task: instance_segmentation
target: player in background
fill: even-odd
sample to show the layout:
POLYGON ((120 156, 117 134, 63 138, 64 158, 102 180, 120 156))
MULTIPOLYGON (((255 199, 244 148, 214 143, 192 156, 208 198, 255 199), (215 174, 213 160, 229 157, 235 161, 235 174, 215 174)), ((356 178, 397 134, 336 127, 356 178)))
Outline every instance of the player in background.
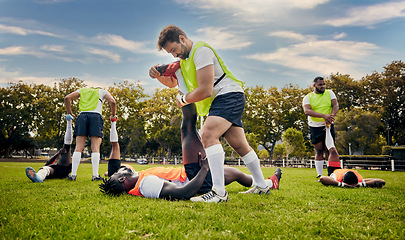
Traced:
POLYGON ((68 177, 68 176, 71 171, 72 167, 71 150, 71 146, 73 138, 72 133, 72 119, 69 117, 67 117, 67 123, 66 130, 64 138, 64 144, 62 148, 52 157, 46 162, 44 166, 39 169, 37 173, 35 171, 32 167, 27 167, 25 171, 27 176, 32 182, 37 183, 42 183, 45 179, 49 179, 56 178, 60 179, 68 177), (58 158, 59 158, 59 162, 55 163, 58 158))
POLYGON ((111 119, 116 118, 116 103, 113 97, 105 90, 98 88, 82 88, 67 95, 64 100, 67 113, 73 120, 75 116, 72 114, 71 101, 79 98, 79 108, 81 112, 76 120, 74 135, 76 138, 76 146, 72 158, 72 171, 68 179, 75 182, 77 176, 77 172, 81 159, 81 154, 84 149, 87 138, 89 135, 91 142, 91 159, 93 174, 92 181, 98 180, 102 180, 98 172, 99 168, 100 152, 100 147, 103 135, 103 119, 101 114, 102 112, 102 105, 105 99, 109 103, 111 111, 111 119))
POLYGON ((332 90, 326 90, 326 84, 323 77, 316 77, 313 81, 313 91, 305 96, 303 100, 303 106, 304 112, 308 117, 308 123, 311 136, 311 142, 314 146, 315 150, 315 165, 317 173, 317 177, 320 178, 323 174, 324 159, 327 159, 328 163, 328 175, 332 174, 335 169, 339 169, 341 166, 338 153, 334 144, 335 132, 334 127, 335 117, 339 109, 337 98, 332 90))
POLYGON ((355 170, 343 169, 337 169, 329 176, 324 176, 320 177, 320 182, 326 186, 334 186, 350 188, 364 187, 381 188, 385 185, 385 181, 381 179, 373 179, 369 178, 365 179, 356 171, 355 170))

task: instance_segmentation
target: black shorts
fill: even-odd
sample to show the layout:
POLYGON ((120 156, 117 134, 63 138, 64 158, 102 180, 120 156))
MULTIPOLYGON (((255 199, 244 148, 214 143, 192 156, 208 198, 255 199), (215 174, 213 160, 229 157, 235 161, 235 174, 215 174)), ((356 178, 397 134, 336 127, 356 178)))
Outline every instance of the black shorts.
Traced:
POLYGON ((62 179, 67 177, 71 172, 72 168, 72 164, 70 164, 66 166, 62 165, 60 165, 56 163, 48 166, 54 169, 54 173, 46 178, 48 179, 57 178, 62 179))
MULTIPOLYGON (((318 143, 322 141, 323 143, 325 140, 326 133, 326 129, 323 125, 322 127, 309 127, 311 138, 311 143, 314 144, 318 143)), ((332 123, 331 128, 331 134, 334 141, 335 139, 335 133, 334 126, 332 123)))
MULTIPOLYGON (((196 176, 200 169, 199 163, 188 163, 190 164, 185 164, 184 166, 188 179, 191 180, 196 176)), ((211 173, 209 170, 204 181, 199 191, 199 193, 206 193, 212 190, 212 180, 211 173)))
POLYGON ((233 126, 242 127, 243 129, 242 117, 245 105, 245 97, 243 92, 233 92, 217 96, 213 101, 210 108, 209 112, 209 116, 218 116, 223 118, 232 123, 233 126))
POLYGON ((104 122, 102 117, 99 113, 85 112, 81 112, 77 119, 74 130, 74 136, 97 136, 102 138, 103 136, 103 128, 104 122))

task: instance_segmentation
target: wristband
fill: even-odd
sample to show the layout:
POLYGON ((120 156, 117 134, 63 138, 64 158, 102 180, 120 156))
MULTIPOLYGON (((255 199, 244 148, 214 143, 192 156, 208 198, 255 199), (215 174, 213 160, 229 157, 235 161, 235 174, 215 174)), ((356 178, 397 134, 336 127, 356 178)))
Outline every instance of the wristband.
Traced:
POLYGON ((185 95, 177 95, 176 100, 177 98, 177 100, 180 104, 182 107, 188 104, 189 104, 185 99, 185 95))
POLYGON ((182 95, 181 98, 181 100, 184 105, 188 104, 188 103, 185 98, 186 95, 182 95))

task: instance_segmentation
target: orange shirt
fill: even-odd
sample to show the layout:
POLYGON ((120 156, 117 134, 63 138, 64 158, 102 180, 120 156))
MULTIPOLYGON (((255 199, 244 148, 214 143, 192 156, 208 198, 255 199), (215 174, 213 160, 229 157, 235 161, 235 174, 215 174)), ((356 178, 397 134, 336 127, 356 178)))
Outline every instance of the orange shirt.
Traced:
POLYGON ((187 175, 184 167, 177 168, 169 167, 171 168, 159 167, 155 167, 138 172, 139 176, 138 180, 134 188, 129 191, 128 193, 132 195, 143 196, 140 192, 139 187, 141 182, 143 178, 150 175, 154 175, 160 178, 167 180, 177 180, 181 182, 185 182, 187 178, 187 175))
POLYGON ((358 179, 358 181, 359 183, 363 181, 363 178, 357 171, 348 169, 337 169, 333 171, 335 172, 334 173, 336 177, 336 180, 339 182, 343 182, 343 178, 345 173, 349 171, 350 171, 354 172, 358 179))

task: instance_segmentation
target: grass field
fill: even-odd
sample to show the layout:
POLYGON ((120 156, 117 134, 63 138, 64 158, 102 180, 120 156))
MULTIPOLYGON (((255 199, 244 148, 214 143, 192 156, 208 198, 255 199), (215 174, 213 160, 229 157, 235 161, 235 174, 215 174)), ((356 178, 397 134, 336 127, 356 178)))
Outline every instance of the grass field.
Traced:
MULTIPOLYGON (((230 202, 217 204, 195 203, 188 201, 170 201, 129 196, 112 197, 99 193, 98 182, 91 182, 91 164, 80 164, 76 183, 65 180, 49 180, 41 184, 33 184, 25 175, 25 167, 30 166, 37 170, 43 163, 22 163, 0 162, 0 239, 182 239, 405 239, 405 172, 358 170, 365 178, 381 178, 386 180, 387 185, 381 189, 362 188, 358 189, 345 189, 334 187, 326 187, 316 181, 316 173, 314 169, 295 168, 284 168, 279 190, 265 196, 237 194, 247 189, 235 183, 227 186, 230 202)), ((276 168, 263 168, 263 172, 266 177, 270 177, 276 168)), ((151 165, 136 165, 135 169, 139 170, 151 167, 151 165)), ((107 170, 107 164, 100 164, 100 173, 107 170)), ((246 167, 240 167, 242 171, 247 172, 246 167)))

